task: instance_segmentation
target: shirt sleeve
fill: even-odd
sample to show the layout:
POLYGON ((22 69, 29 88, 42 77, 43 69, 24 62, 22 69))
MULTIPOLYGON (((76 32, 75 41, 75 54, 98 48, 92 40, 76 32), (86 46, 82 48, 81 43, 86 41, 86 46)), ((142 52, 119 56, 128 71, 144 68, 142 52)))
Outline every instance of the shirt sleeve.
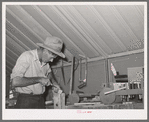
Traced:
POLYGON ((13 78, 18 76, 23 77, 26 71, 29 66, 30 65, 28 61, 29 55, 26 53, 25 53, 21 54, 21 55, 18 59, 12 71, 11 78, 12 80, 13 78))

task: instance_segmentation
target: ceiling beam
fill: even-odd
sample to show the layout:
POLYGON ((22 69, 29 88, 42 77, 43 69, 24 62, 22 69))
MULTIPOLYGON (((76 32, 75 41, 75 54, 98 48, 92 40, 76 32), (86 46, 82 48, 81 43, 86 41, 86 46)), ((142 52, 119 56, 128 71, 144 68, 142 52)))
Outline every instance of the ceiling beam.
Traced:
POLYGON ((6 60, 6 66, 7 64, 10 65, 12 67, 14 67, 14 64, 10 63, 10 61, 6 60))
POLYGON ((122 51, 126 51, 127 49, 125 46, 120 40, 111 28, 103 18, 93 6, 88 6, 88 8, 92 11, 95 16, 97 16, 97 19, 102 23, 104 27, 109 33, 113 39, 119 46, 122 50, 122 51))
MULTIPOLYGON (((26 28, 35 36, 40 40, 41 40, 42 43, 44 41, 37 35, 39 34, 34 33, 31 28, 30 28, 18 17, 7 7, 6 9, 9 14, 10 14, 18 21, 26 28)), ((24 34, 17 28, 11 23, 7 20, 7 22, 13 26, 15 30, 16 29, 20 34, 21 35, 22 35, 32 44, 36 47, 39 47, 31 40, 29 39, 31 38, 29 38, 24 34)))
POLYGON ((108 8, 112 10, 110 11, 113 12, 113 13, 124 29, 128 35, 130 35, 131 38, 132 36, 132 40, 138 40, 137 36, 133 33, 132 29, 129 27, 129 23, 126 21, 124 17, 123 18, 121 13, 120 15, 120 13, 116 8, 115 6, 112 6, 108 8))
POLYGON ((57 7, 60 9, 67 18, 67 20, 68 18, 70 22, 71 21, 72 25, 74 25, 76 29, 77 27, 77 30, 84 36, 81 36, 85 38, 81 41, 84 41, 84 44, 87 44, 89 48, 90 47, 96 49, 96 51, 104 57, 105 57, 109 56, 107 54, 96 42, 84 29, 83 31, 83 27, 82 29, 80 25, 78 25, 78 24, 71 16, 73 15, 68 14, 68 11, 64 10, 61 6, 57 7), (93 47, 90 46, 91 44, 92 46, 93 47))
MULTIPOLYGON (((26 21, 26 23, 28 19, 30 21, 34 24, 31 24, 37 28, 39 32, 36 32, 36 28, 35 31, 33 26, 32 29, 33 31, 32 32, 39 35, 39 33, 45 36, 42 38, 41 36, 40 39, 42 42, 47 38, 45 37, 52 36, 38 21, 34 18, 33 19, 33 15, 32 17, 30 13, 29 15, 29 11, 26 11, 28 10, 24 8, 23 5, 21 6, 16 6, 21 12, 23 15, 27 17, 26 21)), ((32 7, 34 10, 34 7, 36 6, 32 5, 28 7, 32 7)), ((24 19, 23 21, 25 22, 24 19)))
MULTIPOLYGON (((12 62, 13 60, 14 65, 16 61, 13 56, 12 58, 7 52, 6 54, 6 59, 9 58, 12 62)), ((17 59, 17 58, 16 57, 16 59, 17 59)))
MULTIPOLYGON (((18 57, 20 56, 11 50, 6 46, 6 49, 10 52, 15 56, 16 56, 17 59, 18 57)), ((7 51, 6 50, 6 52, 7 52, 7 51)))
MULTIPOLYGON (((90 62, 99 61, 107 59, 115 58, 119 57, 124 56, 135 54, 144 53, 144 49, 140 49, 138 50, 130 51, 121 53, 113 54, 108 56, 108 58, 98 57, 90 59, 87 60, 88 64, 90 62)), ((68 63, 63 65, 64 67, 67 66, 71 66, 71 63, 68 63)), ((62 66, 59 65, 58 66, 54 66, 51 68, 58 68, 62 66)), ((82 60, 82 63, 85 63, 85 60, 82 60)))
POLYGON ((35 10, 37 10, 38 13, 44 18, 45 18, 46 21, 55 28, 68 40, 70 41, 68 42, 72 42, 71 43, 80 53, 84 54, 84 52, 71 40, 59 27, 46 15, 38 6, 34 6, 35 10))
POLYGON ((7 70, 12 71, 12 67, 11 69, 10 67, 6 65, 6 69, 9 69, 7 70))
POLYGON ((10 32, 11 31, 6 30, 6 36, 8 32, 8 34, 15 42, 16 40, 16 43, 20 44, 20 46, 25 48, 25 50, 32 50, 22 42, 15 36, 10 32))
MULTIPOLYGON (((70 21, 68 21, 68 19, 65 18, 64 15, 62 15, 62 13, 60 12, 60 10, 57 9, 55 6, 51 6, 52 9, 53 9, 53 11, 55 11, 59 17, 61 17, 69 25, 69 27, 71 27, 71 29, 78 35, 78 37, 80 37, 82 41, 83 40, 84 42, 87 40, 80 34, 79 31, 71 24, 70 21)), ((90 49, 92 50, 96 55, 99 55, 99 53, 91 45, 88 44, 87 46, 89 46, 90 49)), ((84 56, 85 54, 83 53, 84 56)), ((85 45, 86 43, 84 43, 85 45)), ((63 11, 63 12, 65 12, 63 11)), ((64 14, 64 13, 63 13, 64 14)), ((78 47, 78 46, 77 47, 78 47)))
POLYGON ((7 35, 6 34, 6 38, 7 44, 9 44, 12 48, 13 46, 13 50, 15 50, 17 52, 24 53, 22 52, 27 51, 17 43, 11 38, 7 35))
POLYGON ((135 7, 134 5, 135 9, 139 12, 137 14, 138 18, 143 26, 144 26, 144 12, 143 14, 138 5, 136 5, 135 7))
POLYGON ((112 51, 110 48, 103 40, 97 33, 90 25, 84 18, 76 9, 74 6, 68 6, 68 9, 72 12, 74 12, 72 13, 76 16, 74 16, 77 20, 78 21, 81 23, 79 26, 84 25, 83 28, 84 28, 88 31, 89 31, 90 34, 93 35, 97 42, 95 43, 98 45, 100 45, 96 43, 99 42, 102 47, 102 49, 103 47, 105 51, 106 49, 106 52, 110 53, 111 55, 112 51))

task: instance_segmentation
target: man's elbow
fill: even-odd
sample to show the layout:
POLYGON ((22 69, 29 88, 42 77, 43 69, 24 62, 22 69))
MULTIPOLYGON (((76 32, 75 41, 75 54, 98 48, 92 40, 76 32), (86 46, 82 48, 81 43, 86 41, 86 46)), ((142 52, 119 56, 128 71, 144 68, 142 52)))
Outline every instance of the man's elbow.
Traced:
POLYGON ((12 79, 12 87, 14 88, 19 86, 19 80, 22 78, 18 77, 16 77, 12 79))
POLYGON ((17 85, 16 81, 13 79, 11 84, 12 88, 15 88, 17 85))

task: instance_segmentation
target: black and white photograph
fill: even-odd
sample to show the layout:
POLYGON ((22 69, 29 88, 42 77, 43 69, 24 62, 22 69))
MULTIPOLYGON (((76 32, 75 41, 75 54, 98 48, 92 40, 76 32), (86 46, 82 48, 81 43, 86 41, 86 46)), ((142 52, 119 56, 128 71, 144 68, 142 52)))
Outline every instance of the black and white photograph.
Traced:
POLYGON ((2 118, 5 120, 37 120, 82 119, 88 120, 93 119, 97 120, 116 119, 130 120, 136 119, 143 120, 147 119, 147 2, 2 2, 2 54, 3 58, 2 65, 2 118))

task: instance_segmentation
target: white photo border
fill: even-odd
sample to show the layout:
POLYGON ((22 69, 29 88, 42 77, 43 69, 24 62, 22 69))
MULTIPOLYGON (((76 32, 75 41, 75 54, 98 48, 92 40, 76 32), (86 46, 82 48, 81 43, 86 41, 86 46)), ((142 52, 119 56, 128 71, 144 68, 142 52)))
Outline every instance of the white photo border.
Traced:
MULTIPOLYGON (((147 2, 2 2, 2 53, 2 82, 2 119, 5 120, 73 120, 118 120, 139 120, 146 120, 147 118, 147 107, 148 109, 147 102, 147 62, 147 13, 147 2), (79 114, 77 113, 77 109, 57 109, 59 110, 53 109, 33 109, 35 110, 27 109, 21 109, 23 110, 15 109, 6 109, 5 106, 5 92, 6 82, 5 84, 6 79, 5 74, 6 76, 6 71, 5 67, 6 67, 5 61, 5 57, 6 51, 5 52, 6 42, 6 37, 5 32, 6 26, 5 21, 6 23, 6 5, 48 5, 46 4, 53 5, 68 5, 72 4, 79 5, 98 5, 96 4, 103 5, 130 5, 144 5, 144 75, 144 82, 145 80, 144 84, 144 109, 126 110, 121 110, 97 109, 99 110, 93 109, 89 109, 89 111, 93 111, 89 114, 88 113, 84 114, 79 114)), ((82 110, 80 111, 88 111, 86 110, 80 109, 82 110)))

